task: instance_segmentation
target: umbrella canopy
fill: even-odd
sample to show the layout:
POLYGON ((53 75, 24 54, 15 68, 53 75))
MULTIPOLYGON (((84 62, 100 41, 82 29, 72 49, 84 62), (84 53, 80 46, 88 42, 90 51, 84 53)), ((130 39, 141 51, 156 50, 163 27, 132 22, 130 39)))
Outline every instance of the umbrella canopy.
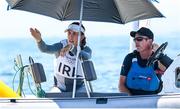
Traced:
MULTIPOLYGON (((83 7, 83 11, 82 20, 85 21, 111 22, 114 23, 124 24, 131 21, 141 20, 150 18, 159 17, 163 17, 163 16, 154 6, 149 0, 84 0, 83 7)), ((11 8, 14 9, 22 10, 31 12, 36 13, 54 18, 62 21, 71 20, 79 20, 80 18, 81 0, 6 0, 11 8)))

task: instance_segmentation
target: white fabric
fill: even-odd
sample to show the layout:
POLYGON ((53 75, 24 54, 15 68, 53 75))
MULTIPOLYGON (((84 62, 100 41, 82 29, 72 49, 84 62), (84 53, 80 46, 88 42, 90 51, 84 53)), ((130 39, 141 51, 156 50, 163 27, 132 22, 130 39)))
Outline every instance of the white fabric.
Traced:
POLYGON ((50 91, 51 92, 58 93, 56 92, 61 93, 61 90, 57 87, 52 87, 50 91))
MULTIPOLYGON (((55 63, 54 76, 56 77, 57 81, 57 86, 62 89, 66 89, 65 82, 65 78, 72 78, 73 76, 73 72, 75 75, 75 69, 76 55, 72 56, 68 54, 70 53, 65 53, 65 56, 64 57, 60 56, 56 59, 54 65, 55 63)), ((80 67, 80 63, 81 63, 79 59, 78 61, 78 65, 79 63, 78 68, 77 75, 81 75, 82 77, 82 72, 80 67)), ((63 44, 63 47, 67 45, 67 40, 63 40, 61 43, 63 44)))

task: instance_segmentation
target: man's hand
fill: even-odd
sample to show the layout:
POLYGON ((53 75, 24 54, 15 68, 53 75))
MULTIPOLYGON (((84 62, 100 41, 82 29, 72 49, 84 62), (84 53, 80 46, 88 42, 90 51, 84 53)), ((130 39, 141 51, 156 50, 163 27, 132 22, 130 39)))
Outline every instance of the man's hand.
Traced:
POLYGON ((159 48, 159 45, 157 43, 153 43, 152 47, 154 52, 159 48))
POLYGON ((40 31, 39 30, 35 28, 36 29, 30 28, 31 35, 35 38, 36 42, 40 42, 42 40, 40 31))

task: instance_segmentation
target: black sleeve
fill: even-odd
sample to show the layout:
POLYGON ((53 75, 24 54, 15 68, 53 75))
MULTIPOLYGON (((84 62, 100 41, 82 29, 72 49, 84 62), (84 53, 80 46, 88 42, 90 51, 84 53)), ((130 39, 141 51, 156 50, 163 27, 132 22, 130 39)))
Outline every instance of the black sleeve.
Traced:
POLYGON ((133 53, 129 53, 131 54, 128 54, 125 58, 121 67, 121 70, 120 75, 124 76, 128 76, 127 75, 130 69, 132 62, 133 57, 133 53))

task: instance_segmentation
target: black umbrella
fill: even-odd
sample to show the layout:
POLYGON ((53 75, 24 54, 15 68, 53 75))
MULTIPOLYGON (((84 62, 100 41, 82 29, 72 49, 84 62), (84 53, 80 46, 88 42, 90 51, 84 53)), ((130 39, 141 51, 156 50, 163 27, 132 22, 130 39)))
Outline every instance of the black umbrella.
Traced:
MULTIPOLYGON (((149 0, 83 0, 83 9, 82 20, 85 21, 90 21, 107 22, 111 22, 115 23, 124 24, 131 21, 139 20, 157 17, 163 17, 163 16, 154 6, 149 0)), ((65 20, 79 20, 80 18, 81 0, 6 0, 11 8, 14 9, 22 10, 40 14, 55 18, 56 19, 64 21, 65 20)))

